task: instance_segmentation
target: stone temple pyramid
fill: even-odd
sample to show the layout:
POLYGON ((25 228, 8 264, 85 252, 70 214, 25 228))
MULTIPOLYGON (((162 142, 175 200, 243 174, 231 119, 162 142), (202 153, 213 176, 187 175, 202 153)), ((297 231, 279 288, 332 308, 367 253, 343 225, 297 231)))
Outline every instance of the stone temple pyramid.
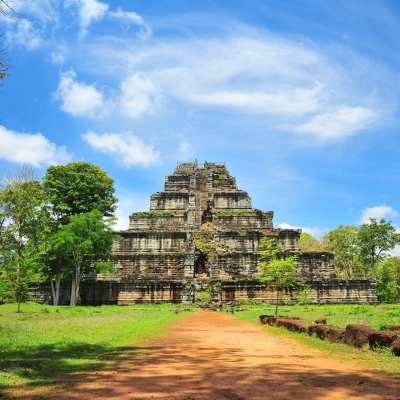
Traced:
MULTIPOLYGON (((164 190, 150 196, 150 211, 133 213, 130 217, 128 230, 118 232, 122 239, 114 244, 114 273, 89 276, 81 283, 80 305, 121 304, 156 302, 191 303, 206 293, 213 301, 224 302, 241 299, 255 299, 259 301, 274 301, 275 293, 255 279, 260 269, 260 239, 264 237, 274 237, 280 250, 280 258, 298 254, 297 273, 311 293, 310 300, 314 303, 376 303, 375 281, 367 279, 341 280, 336 276, 334 265, 334 254, 329 252, 301 252, 299 245, 300 229, 274 229, 273 224, 273 211, 266 212, 252 208, 251 198, 246 191, 238 189, 235 178, 230 175, 224 163, 206 162, 200 165, 196 161, 178 164, 173 174, 165 177, 164 190)), ((51 287, 44 281, 30 298, 37 301, 51 301, 51 287)), ((283 297, 289 302, 295 302, 300 288, 287 289, 283 297)), ((70 290, 66 285, 61 291, 60 304, 68 303, 70 290)))
MULTIPOLYGON (((221 301, 229 301, 241 298, 253 298, 266 301, 273 298, 274 294, 256 280, 259 269, 260 239, 265 236, 276 238, 282 257, 298 254, 298 273, 314 294, 311 301, 321 303, 349 303, 376 302, 374 282, 366 279, 350 280, 338 279, 333 265, 334 253, 301 252, 299 245, 300 229, 274 229, 273 224, 273 211, 266 212, 252 208, 251 198, 246 191, 238 189, 235 178, 230 175, 224 163, 207 162, 200 164, 196 161, 178 164, 173 174, 165 177, 164 190, 150 196, 150 211, 133 213, 130 217, 128 230, 119 232, 123 239, 115 244, 114 251, 115 274, 98 276, 96 281, 109 295, 101 294, 97 289, 89 290, 84 300, 89 303, 104 302, 114 302, 121 304, 140 302, 192 302, 198 291, 209 290, 214 298, 221 301)), ((295 302, 297 291, 287 290, 287 297, 295 302)))

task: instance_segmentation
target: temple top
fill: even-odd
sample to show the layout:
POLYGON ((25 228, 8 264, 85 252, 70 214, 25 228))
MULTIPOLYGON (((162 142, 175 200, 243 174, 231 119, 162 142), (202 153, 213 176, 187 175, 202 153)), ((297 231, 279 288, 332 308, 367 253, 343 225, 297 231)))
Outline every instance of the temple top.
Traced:
POLYGON ((210 172, 219 173, 223 173, 228 174, 228 171, 224 162, 209 162, 205 161, 204 164, 199 164, 196 158, 193 162, 182 162, 178 164, 174 171, 174 174, 191 174, 195 173, 199 169, 206 170, 210 172))

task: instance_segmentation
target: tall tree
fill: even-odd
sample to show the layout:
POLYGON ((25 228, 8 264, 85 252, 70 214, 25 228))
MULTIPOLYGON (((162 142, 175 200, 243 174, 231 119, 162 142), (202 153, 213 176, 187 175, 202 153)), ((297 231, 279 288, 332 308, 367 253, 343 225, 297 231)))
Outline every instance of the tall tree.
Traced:
POLYGON ((111 251, 113 243, 116 237, 112 229, 114 218, 104 218, 103 214, 98 210, 94 210, 84 214, 71 216, 68 224, 64 225, 52 236, 53 248, 67 259, 71 259, 74 270, 72 273, 71 306, 75 306, 79 297, 80 285, 83 275, 90 270, 109 269, 112 264, 107 262, 108 258, 112 255, 111 251))
POLYGON ((335 253, 334 263, 337 274, 342 277, 348 279, 366 275, 367 271, 363 267, 360 261, 360 252, 358 236, 360 227, 348 225, 340 225, 339 227, 329 232, 324 236, 323 240, 326 244, 326 249, 335 253))
POLYGON ((266 283, 268 287, 275 291, 276 291, 276 297, 275 316, 278 316, 279 295, 281 290, 288 287, 292 287, 301 282, 296 273, 297 259, 296 255, 284 258, 279 258, 279 253, 280 251, 274 238, 269 238, 263 237, 260 241, 260 249, 263 249, 260 253, 260 272, 257 278, 260 282, 266 283))
POLYGON ((112 216, 116 208, 117 199, 114 195, 114 180, 108 176, 106 172, 102 170, 96 165, 86 162, 74 162, 63 165, 49 167, 43 181, 44 190, 48 197, 51 214, 58 219, 63 224, 68 224, 70 216, 82 214, 89 212, 95 209, 99 210, 106 216, 112 216))
POLYGON ((40 225, 40 208, 44 201, 44 195, 40 184, 36 177, 35 171, 32 167, 24 166, 17 173, 3 177, 4 182, 0 190, 1 230, 1 243, 3 266, 6 270, 3 270, 8 279, 9 288, 18 303, 18 312, 20 309, 20 304, 26 294, 27 288, 27 283, 37 259, 36 255, 31 245, 34 241, 40 225))
MULTIPOLYGON (((99 210, 104 216, 112 216, 116 208, 117 198, 113 196, 114 192, 114 180, 108 176, 106 172, 102 170, 97 166, 86 162, 74 162, 65 165, 55 166, 50 166, 43 180, 44 191, 48 197, 48 212, 52 219, 51 232, 48 238, 53 237, 59 229, 71 222, 72 216, 83 215, 94 210, 99 210)), ((58 305, 61 277, 69 274, 70 267, 73 262, 72 253, 61 251, 62 247, 53 245, 50 241, 45 241, 42 254, 46 267, 45 272, 49 279, 52 288, 54 305, 58 305)))
POLYGON ((361 225, 358 234, 358 245, 360 248, 360 258, 363 263, 371 269, 372 278, 375 278, 375 269, 377 264, 389 256, 389 252, 394 249, 395 246, 400 243, 400 234, 396 233, 396 229, 391 225, 390 221, 388 222, 384 219, 382 219, 378 222, 376 218, 370 218, 370 222, 361 225))

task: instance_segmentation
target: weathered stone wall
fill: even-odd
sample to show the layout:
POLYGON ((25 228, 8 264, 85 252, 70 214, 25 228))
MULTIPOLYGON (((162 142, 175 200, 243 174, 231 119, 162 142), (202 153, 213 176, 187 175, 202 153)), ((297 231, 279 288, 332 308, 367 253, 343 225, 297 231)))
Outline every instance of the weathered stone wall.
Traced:
POLYGON ((127 255, 137 253, 179 253, 185 250, 186 246, 186 240, 187 236, 186 232, 146 232, 124 231, 119 233, 123 239, 115 243, 113 250, 115 256, 127 255))
MULTIPOLYGON (((310 300, 312 304, 360 304, 365 303, 376 304, 375 281, 367 279, 343 280, 325 280, 306 281, 305 285, 312 290, 310 300)), ((225 302, 240 299, 254 299, 274 302, 276 297, 276 292, 273 292, 263 284, 261 284, 257 281, 251 281, 221 282, 222 296, 221 300, 225 302)), ((294 302, 295 304, 299 289, 291 288, 286 288, 279 296, 287 302, 294 302)))
POLYGON ((213 223, 218 227, 221 227, 229 230, 232 229, 255 229, 268 230, 273 229, 272 218, 272 212, 262 212, 258 210, 254 210, 254 212, 250 212, 248 215, 235 215, 232 211, 231 215, 224 215, 220 213, 216 212, 213 219, 213 223))
POLYGON ((173 192, 188 191, 190 187, 190 175, 168 175, 165 179, 164 190, 167 192, 173 192))
POLYGON ((259 252, 259 240, 262 235, 259 231, 236 230, 234 231, 222 231, 216 233, 216 240, 221 244, 219 245, 225 246, 232 250, 245 253, 252 252, 259 252))
POLYGON ((158 281, 167 280, 175 281, 176 280, 184 280, 184 253, 166 254, 154 254, 149 253, 145 254, 142 254, 115 256, 114 265, 117 272, 115 274, 121 282, 134 282, 138 280, 158 281))
POLYGON ((297 268, 298 273, 302 278, 310 280, 322 279, 324 280, 333 279, 337 279, 337 275, 334 268, 334 253, 328 252, 301 252, 299 256, 297 268))
POLYGON ((252 205, 251 200, 247 192, 239 190, 235 191, 215 192, 213 197, 214 203, 214 209, 252 209, 252 205))
MULTIPOLYGON (((193 285, 184 284, 180 281, 146 281, 142 280, 134 282, 82 282, 79 305, 88 305, 116 304, 121 305, 139 303, 146 303, 163 302, 170 303, 193 302, 193 285)), ((305 283, 312 291, 309 297, 312 304, 360 304, 365 303, 376 304, 375 282, 367 279, 358 279, 354 280, 321 280, 309 281, 305 283)), ((274 303, 276 296, 276 292, 271 291, 266 285, 254 280, 240 281, 221 281, 219 288, 219 299, 224 302, 242 299, 254 299, 274 303)), ((51 289, 47 282, 37 283, 36 290, 31 292, 28 300, 52 304, 51 289)), ((281 292, 280 297, 284 302, 295 304, 299 289, 288 288, 281 292)), ((63 284, 61 288, 60 305, 68 305, 70 298, 70 285, 63 284)), ((209 281, 209 284, 214 284, 219 281, 209 281)))
MULTIPOLYGON (((139 281, 132 283, 102 282, 82 282, 81 286, 79 302, 80 305, 90 305, 94 306, 110 304, 123 305, 142 303, 182 303, 184 289, 181 282, 153 282, 139 281)), ((30 292, 29 300, 45 304, 52 304, 50 283, 42 282, 37 284, 37 290, 30 292)), ((71 287, 68 285, 61 285, 60 305, 69 305, 71 287)))
POLYGON ((129 220, 129 230, 134 231, 164 230, 175 230, 173 231, 185 230, 187 226, 187 218, 182 210, 181 215, 169 216, 143 216, 142 213, 134 213, 130 215, 129 220))
POLYGON ((279 229, 279 235, 277 241, 278 246, 280 247, 281 251, 292 251, 299 252, 300 250, 299 242, 300 236, 302 231, 299 229, 294 230, 290 229, 279 229))
POLYGON ((259 271, 259 255, 254 253, 230 253, 232 254, 220 255, 218 259, 219 269, 219 275, 227 279, 249 279, 254 278, 259 271))
POLYGON ((165 210, 186 210, 189 205, 189 194, 181 192, 172 192, 174 193, 166 192, 157 193, 152 195, 150 201, 150 211, 160 210, 158 211, 165 210))

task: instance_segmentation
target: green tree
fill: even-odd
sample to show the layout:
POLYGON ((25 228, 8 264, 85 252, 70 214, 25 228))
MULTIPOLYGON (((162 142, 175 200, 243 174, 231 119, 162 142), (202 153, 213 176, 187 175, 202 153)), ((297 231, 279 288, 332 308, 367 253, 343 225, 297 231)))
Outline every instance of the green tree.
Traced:
POLYGON ((365 276, 366 272, 360 261, 360 250, 358 237, 359 233, 359 227, 348 225, 340 225, 339 227, 329 232, 324 236, 323 240, 326 244, 326 249, 335 253, 334 263, 337 274, 344 278, 353 278, 361 276, 365 276))
POLYGON ((326 250, 326 246, 324 242, 314 237, 308 233, 304 232, 302 232, 300 236, 299 244, 300 246, 300 250, 303 252, 321 252, 326 250))
MULTIPOLYGON (((61 166, 50 166, 43 180, 44 191, 48 197, 48 214, 52 220, 48 237, 52 237, 64 226, 70 224, 72 216, 83 215, 94 210, 99 210, 104 216, 112 216, 116 208, 117 198, 113 196, 114 192, 114 180, 98 167, 87 162, 74 162, 61 166)), ((51 240, 44 240, 42 250, 43 270, 50 282, 53 294, 53 304, 58 305, 61 278, 68 276, 73 261, 72 255, 60 250, 61 246, 54 246, 51 240)))
POLYGON ((385 260, 378 265, 376 272, 376 291, 377 297, 380 302, 387 303, 395 303, 399 302, 400 298, 400 257, 392 257, 385 260))
POLYGON ((360 249, 360 259, 370 270, 373 278, 375 278, 375 269, 377 264, 389 256, 389 252, 394 249, 395 246, 400 243, 400 234, 396 233, 396 231, 389 221, 382 219, 378 222, 376 218, 370 218, 370 222, 361 225, 358 234, 358 245, 360 249))
POLYGON ((0 245, 2 264, 2 276, 3 285, 6 281, 8 285, 8 292, 13 295, 18 304, 18 313, 20 310, 20 304, 26 295, 28 281, 32 279, 32 274, 37 268, 37 254, 33 251, 35 239, 40 226, 40 209, 44 201, 44 195, 40 184, 36 177, 34 169, 28 166, 24 166, 17 173, 3 177, 4 182, 0 190, 0 245))
POLYGON ((260 253, 260 272, 257 278, 260 282, 268 284, 266 285, 276 292, 276 299, 275 316, 278 316, 279 294, 283 288, 292 287, 300 282, 300 280, 297 276, 297 256, 292 256, 284 258, 279 258, 280 251, 274 238, 269 238, 263 237, 260 241, 260 249, 263 249, 260 253))
POLYGON ((111 249, 116 236, 113 232, 112 227, 115 218, 104 218, 104 215, 98 210, 94 210, 84 214, 78 215, 72 215, 68 224, 62 226, 52 237, 52 247, 66 259, 70 259, 74 269, 72 273, 71 306, 75 306, 79 297, 80 285, 83 275, 91 270, 97 271, 105 269, 110 270, 113 265, 106 260, 112 255, 111 249))
POLYGON ((97 166, 87 162, 80 161, 58 166, 50 166, 48 169, 43 181, 44 190, 48 198, 51 215, 59 220, 63 225, 69 223, 69 216, 83 214, 92 211, 96 209, 102 212, 105 216, 112 216, 116 208, 117 199, 114 195, 114 180, 108 176, 106 172, 102 170, 97 166))

